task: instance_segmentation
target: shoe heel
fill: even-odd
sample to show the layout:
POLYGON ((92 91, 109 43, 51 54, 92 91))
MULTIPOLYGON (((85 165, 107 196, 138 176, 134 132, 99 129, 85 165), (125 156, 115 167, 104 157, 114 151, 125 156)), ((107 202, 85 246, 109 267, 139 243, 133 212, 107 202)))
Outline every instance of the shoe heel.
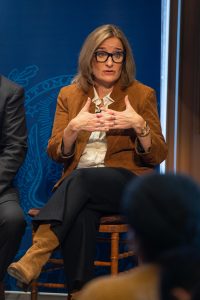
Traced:
POLYGON ((31 286, 31 282, 28 284, 22 282, 18 280, 16 282, 16 286, 23 290, 24 292, 28 292, 29 291, 31 286))

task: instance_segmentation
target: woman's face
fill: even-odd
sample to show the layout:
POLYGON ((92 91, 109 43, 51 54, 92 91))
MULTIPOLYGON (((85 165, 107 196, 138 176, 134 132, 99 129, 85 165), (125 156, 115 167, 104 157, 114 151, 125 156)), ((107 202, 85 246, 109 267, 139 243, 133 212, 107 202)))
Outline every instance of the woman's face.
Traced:
POLYGON ((108 87, 106 88, 111 88, 114 84, 119 78, 121 74, 123 62, 118 63, 121 59, 120 60, 120 55, 123 56, 123 46, 121 42, 118 38, 114 37, 112 37, 103 41, 97 49, 96 48, 95 54, 92 60, 92 69, 95 83, 99 86, 108 87), (105 62, 98 62, 106 59, 106 53, 114 54, 114 57, 109 56, 105 62), (113 61, 113 59, 118 62, 117 63, 113 61))

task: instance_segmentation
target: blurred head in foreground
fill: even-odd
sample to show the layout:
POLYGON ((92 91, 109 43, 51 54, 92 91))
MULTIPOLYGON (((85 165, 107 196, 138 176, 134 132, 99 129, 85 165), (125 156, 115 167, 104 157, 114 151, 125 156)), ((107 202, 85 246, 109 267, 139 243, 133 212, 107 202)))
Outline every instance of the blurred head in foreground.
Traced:
POLYGON ((127 217, 127 220, 130 225, 130 238, 135 251, 143 262, 155 262, 165 252, 171 249, 191 245, 195 248, 200 248, 200 187, 190 178, 184 175, 178 174, 160 174, 154 173, 154 174, 143 176, 131 182, 126 188, 123 199, 123 209, 127 217))

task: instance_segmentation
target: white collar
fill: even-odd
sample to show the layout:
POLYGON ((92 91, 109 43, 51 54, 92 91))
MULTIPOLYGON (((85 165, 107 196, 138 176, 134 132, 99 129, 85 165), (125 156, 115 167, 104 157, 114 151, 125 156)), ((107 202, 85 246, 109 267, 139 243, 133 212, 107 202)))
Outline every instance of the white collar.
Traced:
POLYGON ((96 87, 93 87, 94 91, 94 96, 92 100, 93 103, 95 103, 96 110, 99 111, 100 109, 100 105, 102 104, 102 100, 103 101, 104 106, 107 107, 112 103, 115 101, 110 97, 111 92, 109 92, 105 97, 104 95, 103 99, 101 100, 95 88, 96 87))

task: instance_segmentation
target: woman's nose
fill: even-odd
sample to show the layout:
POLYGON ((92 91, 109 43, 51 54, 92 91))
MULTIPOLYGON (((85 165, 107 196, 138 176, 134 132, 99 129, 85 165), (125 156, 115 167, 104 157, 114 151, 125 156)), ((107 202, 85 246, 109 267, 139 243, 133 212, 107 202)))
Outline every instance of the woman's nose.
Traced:
POLYGON ((113 61, 111 56, 109 56, 106 62, 106 64, 110 66, 113 65, 113 61))

